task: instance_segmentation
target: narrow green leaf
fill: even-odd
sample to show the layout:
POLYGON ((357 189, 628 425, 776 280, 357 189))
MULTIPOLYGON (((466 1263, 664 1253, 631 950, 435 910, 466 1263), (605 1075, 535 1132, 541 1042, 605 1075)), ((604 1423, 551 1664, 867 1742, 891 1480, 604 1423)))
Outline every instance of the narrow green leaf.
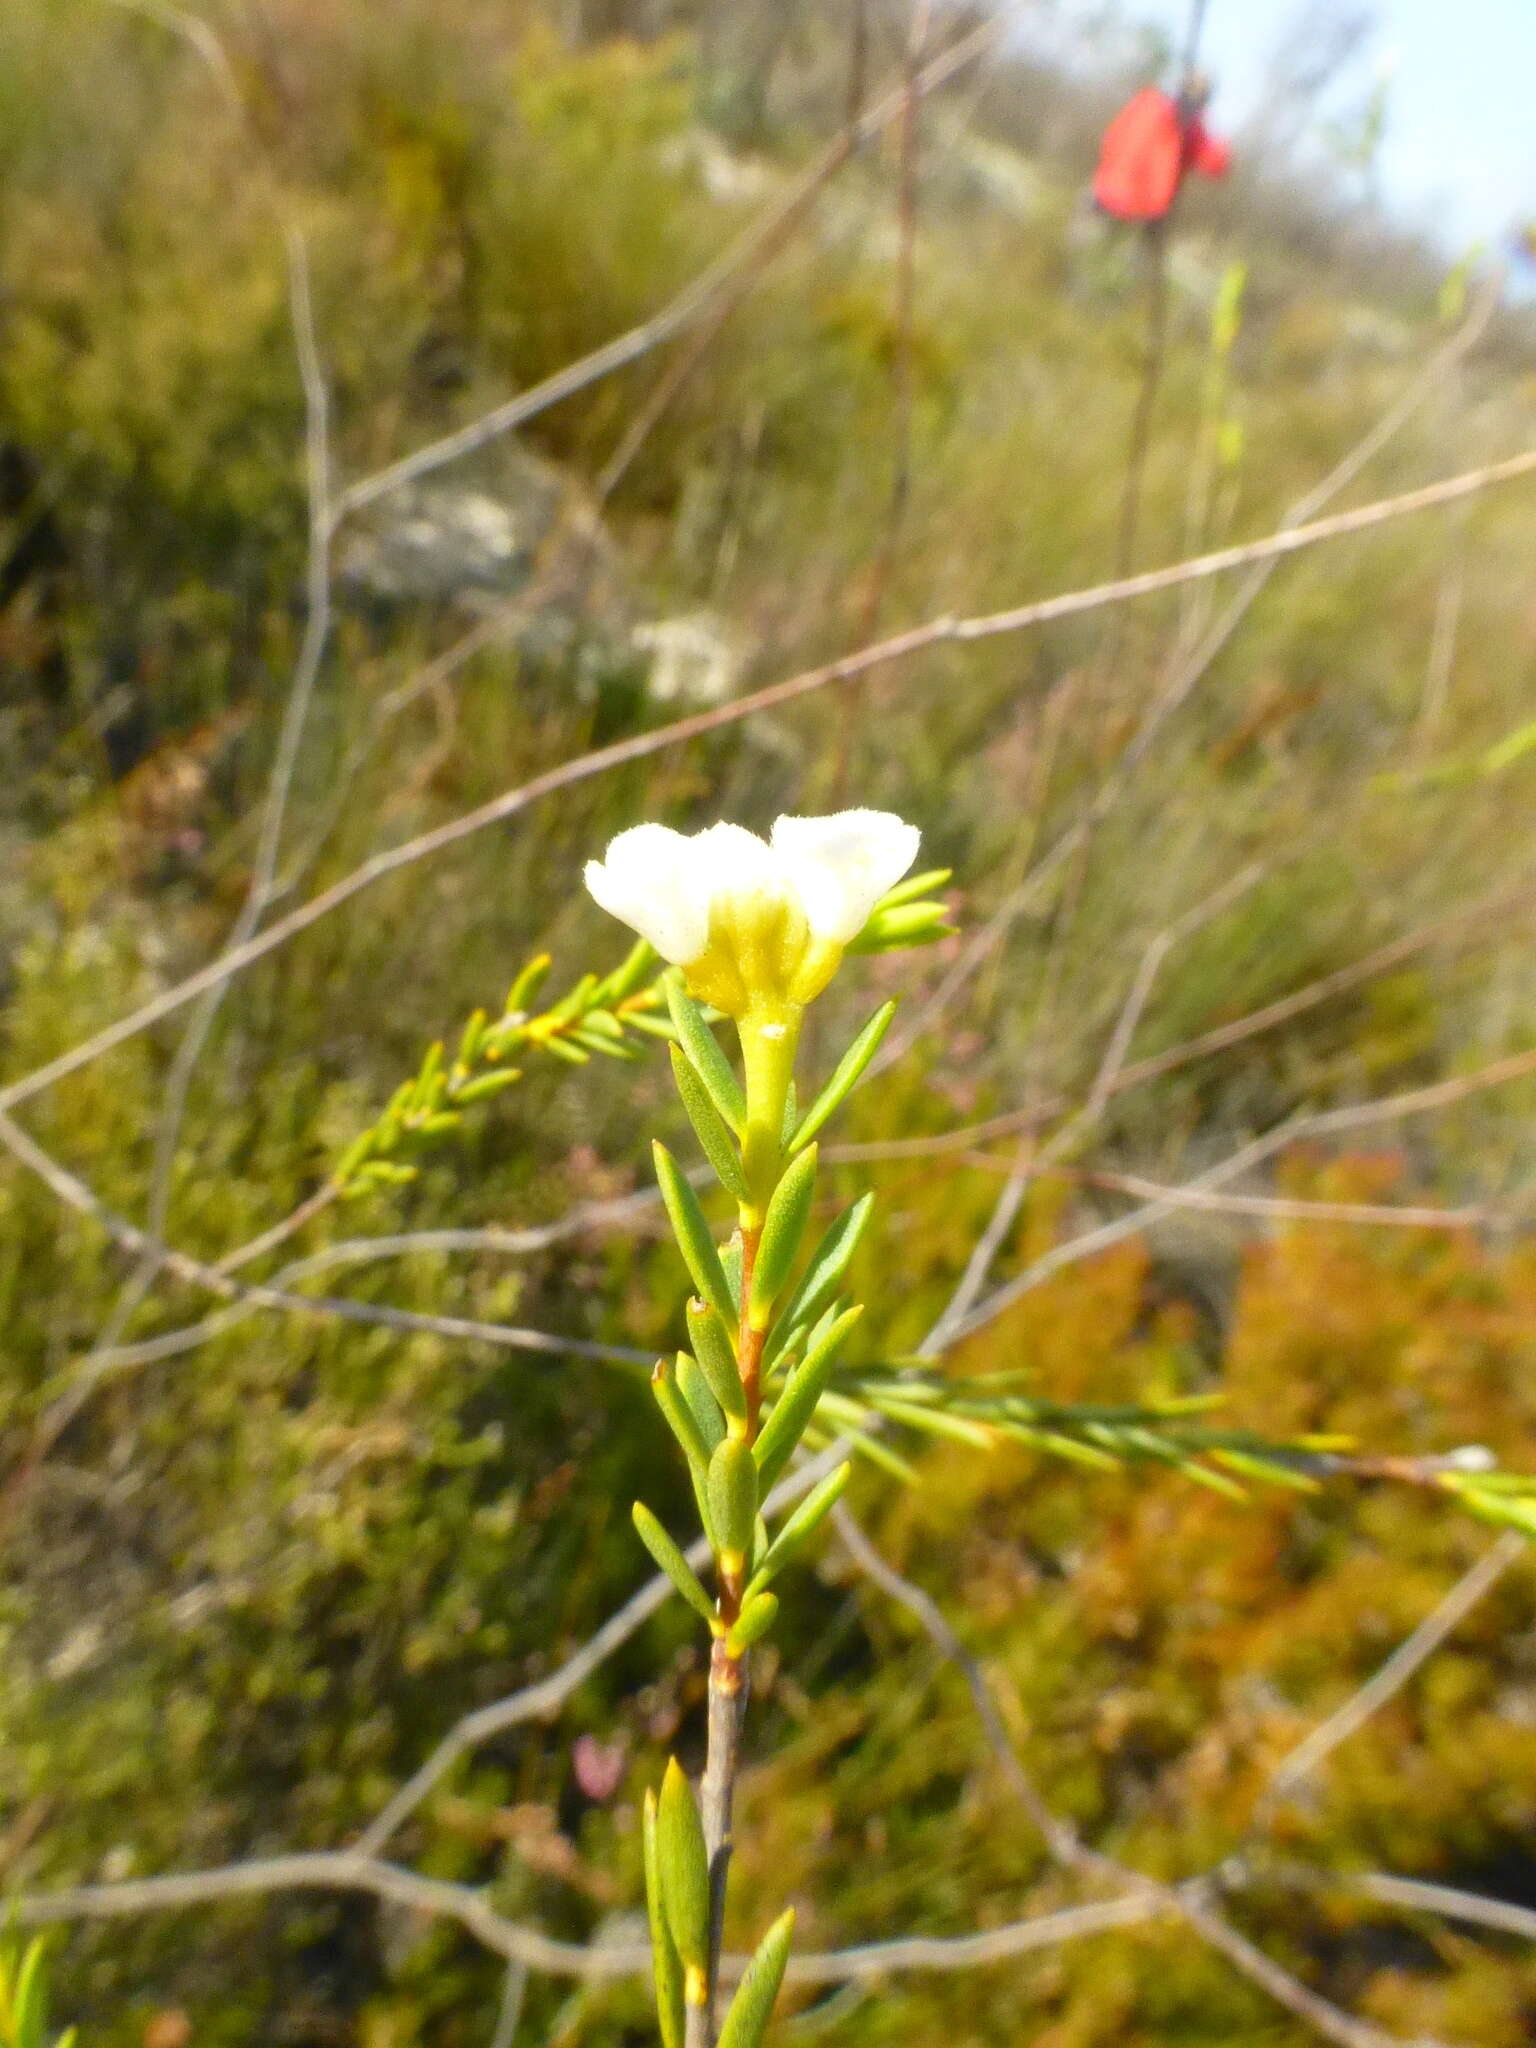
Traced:
POLYGON ((675 1042, 670 1048, 671 1063, 678 1092, 706 1157, 722 1185, 740 1202, 749 1200, 749 1191, 732 1133, 696 1069, 675 1042))
POLYGON ((518 1069, 504 1069, 475 1077, 464 1083, 455 1091, 454 1100, 461 1107, 488 1099, 501 1092, 521 1077, 518 1069))
POLYGON ((589 971, 583 975, 570 991, 544 1014, 548 1021, 563 1023, 573 1020, 591 1007, 594 994, 598 986, 598 977, 589 971))
POLYGON ((714 1605, 680 1549, 654 1514, 643 1503, 636 1501, 632 1507, 632 1519, 637 1532, 653 1559, 683 1598, 709 1626, 715 1623, 714 1605))
POLYGON ((488 1023, 488 1015, 482 1007, 472 1013, 466 1024, 461 1039, 457 1059, 458 1066, 467 1070, 473 1066, 480 1050, 488 1023))
POLYGON ((651 1375, 652 1391, 666 1421, 684 1453, 704 1529, 714 1544, 708 1504, 707 1479, 710 1453, 692 1413, 676 1386, 674 1373, 665 1360, 659 1360, 651 1375))
POLYGON ((734 1320, 733 1305, 719 1253, 693 1189, 666 1148, 658 1143, 652 1145, 656 1174, 673 1232, 698 1294, 711 1304, 728 1326, 734 1320))
POLYGON ((675 968, 664 977, 663 984, 669 1009, 680 1044, 723 1120, 739 1136, 746 1126, 746 1106, 744 1092, 703 1013, 687 989, 683 975, 675 968))
POLYGON ((873 915, 878 916, 916 900, 944 886, 952 879, 954 869, 940 868, 910 876, 887 893, 876 906, 873 915))
POLYGON ((734 1571, 741 1571, 751 1550, 758 1505, 757 1470, 753 1454, 742 1439, 727 1437, 717 1445, 709 1464, 707 1485, 710 1514, 720 1555, 734 1571))
POLYGON ((799 1152, 819 1131, 852 1091, 862 1077, 884 1037, 896 1012, 896 1003, 892 1001, 882 1006, 868 1021, 843 1056, 830 1079, 809 1110, 789 1146, 791 1155, 799 1152))
POLYGON ((583 1065, 589 1063, 589 1054, 578 1047, 559 1037, 543 1037, 536 1041, 546 1051, 567 1063, 583 1065))
POLYGON ((508 1015, 524 1012, 532 996, 550 971, 552 960, 550 954, 544 953, 533 957, 520 972, 509 991, 504 1008, 508 1015))
POLYGON ((772 1925, 751 1960, 735 1994, 718 2039, 718 2048, 761 2048, 784 1975, 795 1924, 794 1909, 789 1909, 772 1925))
POLYGON ((375 1133, 371 1128, 355 1139, 341 1156, 333 1170, 332 1179, 339 1183, 347 1181, 366 1161, 373 1147, 375 1133))
POLYGON ((623 1001, 638 990, 653 974, 658 963, 658 957, 647 941, 640 939, 621 964, 602 980, 594 994, 603 1005, 610 1007, 623 1001))
POLYGON ((630 1011, 625 1013, 624 1022, 628 1028, 671 1042, 676 1041, 676 1029, 669 1017, 664 1017, 647 1012, 630 1011))
POLYGON ((711 1454, 726 1435, 725 1417, 701 1368, 689 1352, 678 1352, 676 1360, 676 1377, 678 1387, 711 1454))
POLYGON ((845 1462, 828 1475, 792 1513, 770 1545, 746 1591, 747 1600, 768 1587, 772 1580, 812 1537, 843 1491, 850 1476, 850 1466, 845 1462))
POLYGON ((619 1041, 623 1038, 622 1026, 610 1011, 600 1006, 593 1006, 583 1020, 583 1031, 589 1035, 619 1041))
POLYGON ((663 1908, 671 1936, 686 1972, 704 1972, 707 1968, 710 1907, 706 1847, 699 1813, 692 1788, 675 1757, 668 1762, 658 1803, 656 1834, 657 1864, 663 1908))
POLYGON ((784 1111, 780 1136, 781 1147, 787 1157, 798 1120, 798 1100, 796 1084, 792 1076, 785 1091, 784 1111))
POLYGON ((878 1437, 844 1421, 838 1425, 839 1433, 847 1436, 854 1449, 873 1465, 904 1486, 916 1487, 920 1478, 915 1467, 878 1437))
POLYGON ((779 1313, 774 1331, 765 1346, 764 1368, 771 1366, 796 1327, 812 1322, 821 1314, 844 1277, 873 1209, 874 1195, 868 1192, 830 1226, 819 1241, 795 1291, 779 1313))
POLYGON ((742 1255, 740 1234, 737 1230, 720 1254, 721 1265, 728 1286, 730 1301, 730 1315, 724 1319, 730 1329, 739 1326, 742 1285, 742 1255))
POLYGON ((818 1344, 813 1346, 784 1387, 753 1448, 759 1475, 759 1491, 766 1494, 788 1463, 814 1413, 841 1348, 863 1312, 855 1306, 838 1318, 818 1344))
POLYGON ((745 1395, 741 1384, 738 1361, 726 1326, 708 1303, 694 1296, 687 1304, 686 1319, 694 1356, 724 1414, 739 1425, 745 1425, 747 1413, 745 1395))
POLYGON ((762 1592, 744 1604, 736 1623, 729 1631, 726 1640, 727 1651, 733 1657, 738 1657, 767 1634, 777 1617, 780 1602, 772 1592, 762 1592))
POLYGON ((1321 1491, 1319 1481, 1310 1474, 1298 1470, 1279 1459, 1267 1459, 1228 1447, 1218 1447, 1209 1453, 1213 1460, 1260 1483, 1307 1493, 1321 1491))
POLYGON ((881 1400, 880 1409, 893 1420, 922 1432, 985 1450, 995 1447, 994 1431, 986 1424, 968 1417, 949 1413, 936 1405, 902 1402, 897 1391, 881 1400))
POLYGON ((877 911, 847 950, 852 954, 867 954, 926 945, 953 934, 955 928, 949 921, 949 906, 941 900, 913 902, 888 911, 877 911))
POLYGON ((657 1843, 657 1798, 648 1787, 643 1799, 643 1846, 646 1898, 652 1950, 653 1974, 662 2048, 684 2048, 684 1994, 682 1968, 667 1922, 662 1900, 657 1843))
POLYGON ((46 1962, 47 1944, 45 1937, 35 1937, 28 1946, 24 1955, 13 1992, 17 2048, 46 2048, 48 1989, 46 1962))
POLYGON ((774 1302, 784 1288, 801 1244, 812 1207, 819 1154, 814 1142, 790 1164, 769 1200, 751 1276, 749 1314, 754 1329, 766 1329, 774 1302))

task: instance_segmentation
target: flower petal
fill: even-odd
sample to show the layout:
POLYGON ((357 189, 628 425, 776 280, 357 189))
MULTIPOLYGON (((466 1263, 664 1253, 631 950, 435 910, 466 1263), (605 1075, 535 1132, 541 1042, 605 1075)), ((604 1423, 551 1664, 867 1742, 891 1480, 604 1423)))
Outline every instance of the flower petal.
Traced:
POLYGON ((893 814, 861 809, 815 818, 779 817, 772 830, 772 847, 793 880, 813 936, 842 946, 850 943, 863 928, 878 901, 912 865, 919 847, 920 831, 893 814))
POLYGON ((748 829, 723 821, 694 836, 689 843, 701 894, 706 904, 757 896, 780 898, 788 895, 780 862, 765 841, 748 829))
POLYGON ((638 932, 666 960, 683 966, 697 957, 708 943, 711 885, 708 862, 699 859, 699 841, 657 824, 646 824, 622 832, 612 840, 602 862, 588 862, 585 871, 586 887, 599 905, 638 932))

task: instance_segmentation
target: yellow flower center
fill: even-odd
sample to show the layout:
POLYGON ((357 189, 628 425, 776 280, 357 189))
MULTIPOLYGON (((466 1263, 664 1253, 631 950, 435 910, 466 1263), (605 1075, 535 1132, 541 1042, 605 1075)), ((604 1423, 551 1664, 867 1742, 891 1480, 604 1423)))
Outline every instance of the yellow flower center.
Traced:
POLYGON ((698 999, 739 1020, 751 1009, 806 1005, 827 986, 842 958, 843 946, 813 937, 803 911, 790 899, 761 892, 718 900, 712 908, 707 946, 684 970, 690 989, 698 999))

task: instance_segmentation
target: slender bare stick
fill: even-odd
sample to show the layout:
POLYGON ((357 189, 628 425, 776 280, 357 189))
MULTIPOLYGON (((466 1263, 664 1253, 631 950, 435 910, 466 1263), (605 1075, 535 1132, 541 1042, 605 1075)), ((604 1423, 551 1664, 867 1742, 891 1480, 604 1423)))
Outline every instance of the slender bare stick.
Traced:
MULTIPOLYGON (((807 188, 815 189, 859 147, 900 114, 905 93, 898 88, 842 130, 817 163, 730 248, 655 315, 476 420, 344 489, 336 500, 336 517, 342 520, 409 483, 475 451, 649 353, 709 314, 742 271, 758 265, 764 248, 776 244, 785 216, 797 216, 804 208, 807 188)), ((1005 31, 1007 17, 1004 13, 965 34, 923 69, 919 90, 932 92, 995 44, 1005 31)))
MULTIPOLYGON (((224 956, 237 949, 255 932, 271 899, 283 828, 304 734, 331 627, 329 395, 315 333, 310 268, 305 240, 296 229, 285 235, 288 262, 290 321, 304 398, 308 521, 305 622, 264 804, 256 855, 244 902, 222 950, 224 956)), ((192 1080, 229 982, 214 982, 196 1008, 173 1059, 156 1132, 146 1222, 146 1235, 155 1241, 164 1237, 172 1189, 172 1178, 192 1080)), ((103 1350, 115 1344, 160 1266, 148 1253, 126 1282, 98 1343, 103 1350)))
MULTIPOLYGON (((31 1926, 201 1908, 224 1899, 294 1891, 362 1891, 457 1923, 493 1952, 539 1975, 600 1982, 643 1975, 650 1968, 649 1948, 631 1943, 573 1944, 503 1918, 472 1888, 435 1879, 353 1852, 340 1851, 254 1859, 204 1871, 20 1895, 11 1905, 18 1922, 31 1926)), ((786 1974, 792 1981, 810 1985, 869 1980, 903 1972, 954 1972, 999 1963, 1042 1948, 1135 1924, 1150 1917, 1146 1902, 1130 1897, 1037 1914, 978 1933, 947 1937, 904 1937, 792 1957, 786 1974)), ((739 1980, 747 1958, 729 1955, 722 1960, 722 1979, 739 1980)))
POLYGON ((1400 495, 1162 569, 998 612, 968 618, 942 617, 728 703, 612 744, 569 761, 400 846, 382 852, 245 943, 49 1062, 0 1088, 0 1110, 13 1108, 184 1007, 215 984, 243 971, 386 877, 529 809, 546 797, 610 771, 940 645, 975 643, 1111 604, 1130 601, 1249 563, 1280 557, 1346 534, 1357 533, 1536 473, 1535 450, 1400 495))
POLYGON ((1182 1919, 1200 1938, 1279 2003, 1340 2048, 1403 2048, 1396 2038, 1358 2020, 1312 1990, 1227 1923, 1210 1903, 1208 1879, 1167 1887, 1082 1844, 1074 1831, 1054 1814, 1026 1772, 996 1708, 981 1668, 965 1649, 933 1599, 902 1576, 878 1552, 842 1505, 834 1511, 838 1532, 860 1569, 914 1616, 939 1651, 963 1676, 988 1745, 1021 1805, 1057 1860, 1068 1868, 1127 1888, 1118 1903, 1135 1904, 1145 1913, 1161 1911, 1182 1919))
POLYGON ((1285 1757, 1271 1778, 1258 1813, 1261 1819, 1315 1775, 1322 1763, 1384 1706, 1439 1649, 1512 1566, 1530 1551, 1527 1538, 1507 1530, 1444 1596, 1438 1604, 1359 1689, 1285 1757))

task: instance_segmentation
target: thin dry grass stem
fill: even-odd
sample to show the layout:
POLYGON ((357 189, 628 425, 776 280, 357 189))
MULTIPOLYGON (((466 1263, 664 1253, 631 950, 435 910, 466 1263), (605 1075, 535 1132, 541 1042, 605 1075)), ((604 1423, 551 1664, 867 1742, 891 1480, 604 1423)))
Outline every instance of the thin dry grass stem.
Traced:
MULTIPOLYGON (((289 687, 279 738, 263 807, 255 859, 245 898, 222 952, 227 956, 252 936, 272 898, 283 831, 309 715, 331 629, 329 394, 315 331, 311 277, 306 241, 295 228, 285 234, 288 265, 290 324, 304 398, 308 529, 304 632, 289 687)), ((192 1081, 229 982, 212 984, 196 1008, 174 1055, 156 1130, 145 1225, 147 1237, 157 1243, 164 1237, 172 1192, 172 1180, 192 1081)), ((124 1286, 98 1342, 101 1350, 112 1348, 164 1262, 148 1251, 124 1286)))
POLYGON ((891 1566, 865 1535, 843 1503, 833 1512, 837 1532, 858 1568, 915 1618, 934 1646, 963 1678, 989 1749, 1016 1799, 1058 1864, 1095 1882, 1110 1882, 1124 1890, 1116 1902, 1142 1918, 1167 1915, 1181 1920, 1199 1937, 1281 2005, 1341 2048, 1401 2048, 1403 2043, 1321 1997, 1231 1926, 1211 1905, 1209 1880, 1197 1879, 1174 1886, 1161 1884, 1088 1847, 1050 1808, 1022 1764, 978 1661, 967 1651, 935 1601, 891 1566))
POLYGON ((567 761, 472 810, 371 859, 237 948, 47 1063, 0 1088, 0 1109, 12 1109, 173 1014, 219 982, 245 970, 385 878, 527 810, 545 798, 639 759, 647 758, 937 646, 984 641, 1110 604, 1130 601, 1247 563, 1277 557, 1442 505, 1536 473, 1536 450, 1394 497, 1184 563, 1000 612, 968 618, 941 617, 735 700, 567 761))
MULTIPOLYGON (((1214 625, 1189 649, 1176 646, 1153 704, 1095 796, 1031 867, 1027 865, 986 924, 972 936, 921 1011, 887 1042, 879 1064, 893 1064, 946 1011, 988 958, 994 957, 1018 918, 1060 868, 1112 813, 1125 784, 1161 728, 1195 690, 1240 628, 1283 558, 1278 552, 1250 558, 1250 571, 1214 625)), ((1503 271, 1494 267, 1458 330, 1419 370, 1371 428, 1313 488, 1292 503, 1277 529, 1280 535, 1307 530, 1320 510, 1346 489, 1392 441, 1485 335, 1502 296, 1503 271)))
MULTIPOLYGON (((527 1721, 552 1719, 579 1687, 672 1596, 671 1581, 658 1572, 552 1673, 506 1697, 460 1718, 362 1833, 355 1846, 360 1852, 377 1856, 461 1758, 483 1743, 527 1721)), ((798 1500, 846 1459, 846 1446, 838 1442, 797 1466, 770 1493, 762 1511, 773 1514, 798 1500)), ((706 1564, 711 1554, 702 1535, 684 1553, 696 1569, 706 1564)))
MULTIPOLYGON (((13 1904, 18 1923, 30 1926, 193 1909, 226 1899, 295 1891, 361 1891, 458 1924, 493 1952, 531 1973, 589 1982, 606 1982, 643 1975, 650 1967, 649 1948, 628 1942, 601 1942, 586 1946, 556 1940, 494 1911, 481 1891, 431 1878, 356 1852, 318 1852, 250 1860, 200 1872, 21 1895, 13 1904)), ((786 1975, 793 1982, 811 1985, 859 1981, 905 1972, 952 1972, 997 1963, 1056 1943, 1124 1927, 1148 1916, 1139 1900, 1117 1900, 1040 1914, 979 1933, 952 1937, 907 1937, 792 1957, 786 1975)), ((738 1981, 748 1959, 743 1956, 722 1957, 722 1980, 738 1981)))
POLYGON ((526 1963, 515 1959, 509 1961, 503 1980, 503 1990, 494 2031, 491 2038, 490 2048, 513 2048, 521 2021, 530 1973, 526 1963))
MULTIPOLYGON (((454 432, 346 487, 336 498, 335 517, 342 520, 408 484, 486 446, 554 406, 657 349, 711 313, 743 272, 754 274, 780 241, 786 219, 799 219, 808 199, 858 146, 869 140, 902 111, 904 90, 889 93, 845 129, 807 172, 711 265, 649 319, 454 432)), ((977 25, 924 67, 919 90, 931 93, 1001 40, 1009 18, 1006 12, 977 25)))
POLYGON ((1467 577, 1467 537, 1465 516, 1457 517, 1437 595, 1420 707, 1413 734, 1413 750, 1422 763, 1433 746, 1442 724, 1454 667, 1467 577))
POLYGON ((1315 1778, 1322 1764, 1388 1703, 1439 1649, 1515 1563, 1528 1553, 1528 1540, 1513 1531, 1506 1531, 1443 1597, 1434 1609, 1380 1666, 1376 1672, 1284 1758, 1271 1777, 1256 1815, 1256 1824, 1263 1824, 1278 1806, 1315 1778))
POLYGON ((931 22, 931 0, 912 0, 906 43, 903 103, 899 128, 897 196, 897 250, 892 309, 891 405, 892 445, 891 480, 882 535, 861 614, 861 639, 870 640, 877 629, 893 568, 911 485, 914 384, 913 348, 921 127, 919 78, 931 22))
MULTIPOLYGON (((1331 998, 1396 967, 1434 944, 1471 937, 1490 920, 1513 918, 1529 911, 1532 891, 1523 881, 1518 887, 1500 891, 1474 905, 1400 936, 1344 967, 1311 982, 1291 994, 1166 1050, 1123 1067, 1113 1078, 1110 1097, 1247 1040, 1322 1005, 1331 998)), ((968 1151, 993 1139, 1032 1128, 1069 1109, 1068 1098, 1059 1095, 1042 1104, 1021 1107, 972 1124, 921 1137, 852 1143, 827 1148, 826 1159, 844 1164, 928 1157, 968 1151)))
POLYGON ((1145 947, 1081 1113, 1082 1121, 1091 1128, 1101 1120, 1109 1103, 1121 1085, 1129 1049, 1163 965, 1176 946, 1223 913, 1265 877, 1264 865, 1252 862, 1198 904, 1153 937, 1145 947))
MULTIPOLYGON (((597 1668, 669 1597, 669 1584, 659 1573, 549 1677, 461 1720, 351 1850, 244 1861, 210 1871, 22 1896, 14 1909, 23 1925, 183 1909, 228 1897, 297 1889, 359 1889, 456 1921, 488 1947, 523 1968, 590 1981, 641 1973, 649 1963, 645 1949, 561 1943, 501 1917, 471 1888, 429 1879, 381 1860, 378 1853, 463 1755, 514 1725, 553 1716, 597 1668)), ((1057 1860, 1096 1880, 1111 1879, 1125 1888, 1115 1897, 1031 1916, 985 1933, 942 1938, 910 1937, 793 1958, 791 1980, 809 1985, 870 1980, 905 1971, 971 1969, 1057 1943, 1171 1916, 1182 1920, 1243 1973, 1340 2048, 1388 2048, 1394 2039, 1352 2018, 1313 1992, 1225 1922, 1209 1903, 1210 1879, 1173 1887, 1157 1884, 1085 1847, 1071 1828, 1052 1813, 1022 1767, 980 1670, 931 1598, 894 1571, 840 1508, 841 1530, 859 1567, 911 1611, 940 1650, 963 1673, 993 1754, 1057 1860)), ((1449 1889, 1386 1876, 1344 1877, 1312 1872, 1300 1880, 1521 1934, 1536 1929, 1536 1915, 1449 1889)), ((773 1505, 784 1505, 815 1483, 843 1454, 836 1445, 781 1484, 773 1505)), ((726 1958, 721 1977, 733 1982, 744 1963, 726 1958)), ((1221 1876, 1235 1886, 1249 1881, 1236 1863, 1221 1876)), ((701 1563, 707 1547, 700 1538, 693 1553, 701 1563)))
POLYGON ((1381 1873, 1343 1874, 1327 1881, 1339 1890, 1411 1911, 1420 1911, 1536 1941, 1536 1910, 1438 1884, 1381 1873))
POLYGON ((1034 1179, 1047 1171, 1102 1121, 1131 1041, 1157 975, 1170 950, 1217 915, 1258 880, 1263 870, 1251 864, 1154 938, 1143 953, 1103 1055, 1096 1080, 1084 1106, 1060 1126, 1043 1148, 1035 1143, 1034 1130, 1041 1114, 1037 1108, 1029 1110, 1030 1121, 1017 1147, 1009 1175, 946 1307, 930 1332, 924 1348, 942 1349, 953 1333, 961 1329, 979 1298, 1034 1179))
POLYGON ((233 111, 243 119, 247 112, 240 86, 224 45, 209 24, 200 17, 165 0, 102 0, 104 4, 155 23, 186 41, 215 79, 233 111))
MULTIPOLYGON (((338 1297, 298 1295, 267 1283, 238 1283, 227 1272, 153 1239, 106 1204, 80 1179, 39 1146, 9 1115, 0 1110, 0 1143, 19 1164, 38 1177, 64 1205, 97 1225, 116 1245, 180 1282, 248 1308, 274 1310, 298 1316, 337 1319, 409 1334, 431 1335, 522 1351, 577 1357, 632 1368, 648 1367, 651 1354, 507 1325, 416 1312, 338 1297)), ((99 1351, 88 1355, 71 1384, 42 1412, 24 1456, 0 1497, 0 1508, 13 1511, 22 1489, 104 1379, 120 1371, 119 1354, 99 1351)))
POLYGON ((1471 1096, 1536 1074, 1536 1052, 1527 1051, 1492 1063, 1474 1073, 1367 1103, 1289 1118, 1209 1167, 1183 1186, 1167 1191, 1125 1215, 1057 1245, 991 1294, 947 1332, 951 1343, 975 1333, 1055 1273, 1135 1235, 1177 1208, 1190 1206, 1191 1198, 1221 1187, 1292 1144, 1451 1107, 1471 1096))
POLYGON ((1221 1194, 1169 1185, 1134 1174, 1053 1166, 1041 1168, 1041 1177, 1063 1178, 1084 1185, 1207 1212, 1279 1220, 1390 1226, 1430 1230, 1461 1231, 1504 1219, 1485 1206, 1444 1207, 1433 1205, 1403 1205, 1358 1203, 1258 1195, 1221 1194))

